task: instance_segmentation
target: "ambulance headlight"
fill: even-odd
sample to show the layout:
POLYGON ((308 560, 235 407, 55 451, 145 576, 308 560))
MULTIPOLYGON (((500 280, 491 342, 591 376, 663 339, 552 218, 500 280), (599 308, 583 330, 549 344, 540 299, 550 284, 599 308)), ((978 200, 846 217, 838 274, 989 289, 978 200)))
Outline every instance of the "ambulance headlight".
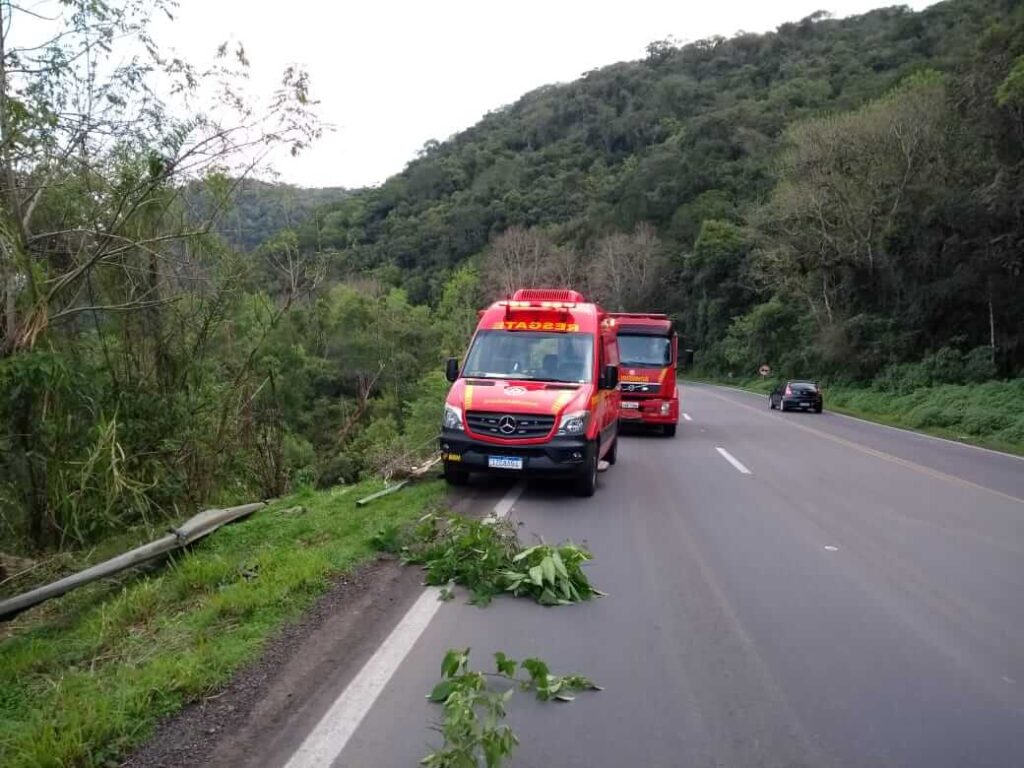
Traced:
POLYGON ((464 431, 462 417, 462 412, 460 408, 445 403, 442 424, 442 428, 448 430, 464 431))
POLYGON ((589 411, 583 410, 564 414, 561 419, 557 435, 579 435, 585 433, 589 416, 589 411))

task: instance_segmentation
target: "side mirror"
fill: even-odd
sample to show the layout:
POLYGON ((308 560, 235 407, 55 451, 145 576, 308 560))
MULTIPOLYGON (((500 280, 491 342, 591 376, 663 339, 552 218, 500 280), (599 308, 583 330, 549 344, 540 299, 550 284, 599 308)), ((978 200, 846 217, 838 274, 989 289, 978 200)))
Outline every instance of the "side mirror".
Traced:
POLYGON ((459 371, 459 361, 455 358, 448 358, 446 362, 445 374, 446 378, 450 382, 455 382, 458 377, 459 371))
POLYGON ((600 384, 600 388, 610 390, 614 389, 617 387, 619 380, 619 373, 618 366, 614 365, 606 365, 602 372, 602 379, 600 384))
POLYGON ((690 349, 686 349, 684 352, 684 365, 688 367, 693 365, 694 358, 694 350, 690 349))

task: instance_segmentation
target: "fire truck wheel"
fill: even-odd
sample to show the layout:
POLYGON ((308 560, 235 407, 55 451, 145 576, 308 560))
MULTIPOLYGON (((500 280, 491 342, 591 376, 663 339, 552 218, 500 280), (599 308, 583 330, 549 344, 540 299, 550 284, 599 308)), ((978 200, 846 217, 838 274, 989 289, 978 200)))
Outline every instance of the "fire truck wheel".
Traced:
POLYGON ((664 425, 664 435, 667 437, 675 437, 677 430, 677 425, 675 424, 664 425))

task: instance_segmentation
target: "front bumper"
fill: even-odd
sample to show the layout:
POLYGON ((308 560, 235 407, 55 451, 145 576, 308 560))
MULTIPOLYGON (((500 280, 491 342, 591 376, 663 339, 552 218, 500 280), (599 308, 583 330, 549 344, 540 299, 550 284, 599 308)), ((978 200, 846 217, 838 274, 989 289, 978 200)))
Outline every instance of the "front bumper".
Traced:
POLYGON ((575 475, 583 471, 590 453, 594 450, 593 443, 587 440, 585 436, 555 437, 546 443, 529 445, 499 444, 487 442, 461 432, 444 430, 439 439, 441 456, 444 461, 471 472, 485 472, 504 475, 565 476, 575 475), (520 470, 492 468, 488 466, 488 457, 522 457, 524 467, 520 470))
POLYGON ((677 399, 671 400, 660 398, 628 398, 622 397, 619 413, 619 423, 624 424, 647 424, 666 425, 677 424, 679 419, 679 403, 677 399), (635 403, 639 406, 635 408, 626 407, 626 403, 635 403), (667 410, 663 407, 667 403, 667 410))

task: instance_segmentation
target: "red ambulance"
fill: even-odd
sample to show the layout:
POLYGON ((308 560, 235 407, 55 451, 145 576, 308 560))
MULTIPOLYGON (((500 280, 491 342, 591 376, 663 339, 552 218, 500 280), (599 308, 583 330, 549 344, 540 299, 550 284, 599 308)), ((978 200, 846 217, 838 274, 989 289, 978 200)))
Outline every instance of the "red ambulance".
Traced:
POLYGON ((630 423, 659 426, 666 436, 675 436, 679 417, 679 400, 677 382, 678 339, 668 315, 647 313, 612 313, 616 328, 620 361, 620 388, 621 392, 620 419, 623 423, 630 423))
POLYGON ((619 407, 618 374, 618 348, 614 323, 598 305, 588 302, 576 291, 545 289, 521 289, 508 300, 496 302, 483 311, 464 363, 449 358, 445 375, 452 384, 445 403, 440 442, 445 477, 451 485, 464 484, 473 472, 564 477, 572 482, 578 494, 590 497, 595 491, 599 461, 615 464, 619 407))

